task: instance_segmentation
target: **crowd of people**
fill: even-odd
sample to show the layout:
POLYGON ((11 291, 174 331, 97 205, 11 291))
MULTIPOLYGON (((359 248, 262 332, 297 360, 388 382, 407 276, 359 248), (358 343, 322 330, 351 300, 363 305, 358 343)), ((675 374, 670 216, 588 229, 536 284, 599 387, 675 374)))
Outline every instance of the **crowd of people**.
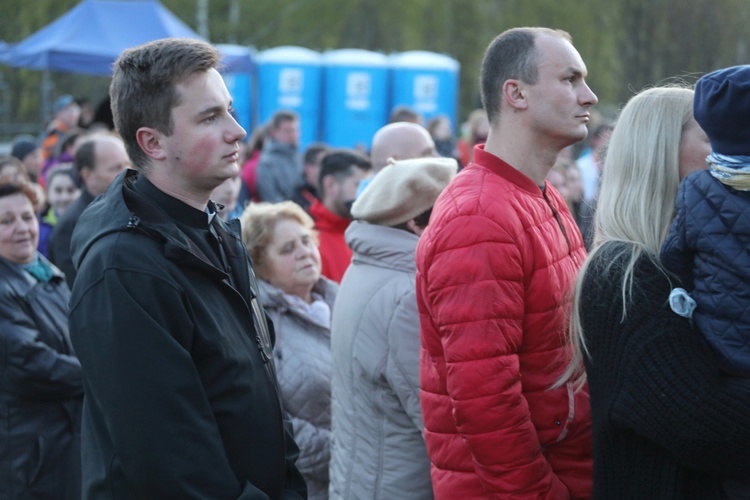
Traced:
POLYGON ((249 136, 234 118, 231 97, 217 69, 221 56, 211 44, 191 39, 165 39, 128 49, 116 60, 107 103, 111 121, 82 120, 81 103, 66 94, 54 102, 54 117, 38 138, 21 135, 0 163, 0 410, 7 421, 0 431, 0 498, 269 498, 354 499, 379 498, 709 499, 750 497, 750 275, 745 264, 750 262, 750 65, 708 72, 695 85, 653 87, 635 94, 612 122, 596 115, 597 96, 586 83, 587 67, 566 31, 516 27, 500 34, 486 49, 479 79, 483 108, 472 111, 458 140, 444 115, 425 122, 412 110, 399 106, 363 151, 314 143, 299 152, 299 116, 283 109, 249 136))

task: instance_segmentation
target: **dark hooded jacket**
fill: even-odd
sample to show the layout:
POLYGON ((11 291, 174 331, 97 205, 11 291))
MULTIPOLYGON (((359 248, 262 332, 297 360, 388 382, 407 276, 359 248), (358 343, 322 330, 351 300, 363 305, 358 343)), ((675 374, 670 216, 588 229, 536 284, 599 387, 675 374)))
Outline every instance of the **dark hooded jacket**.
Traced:
POLYGON ((158 203, 132 187, 139 174, 132 170, 120 175, 104 194, 85 211, 75 229, 71 247, 78 273, 71 301, 71 335, 82 365, 86 396, 83 421, 82 450, 84 498, 152 498, 251 499, 305 498, 305 484, 294 464, 298 451, 281 407, 271 354, 273 336, 257 298, 257 285, 246 250, 239 237, 239 227, 230 227, 214 217, 210 227, 226 256, 223 269, 217 268, 196 243, 186 236, 158 203))
POLYGON ((68 332, 68 303, 70 292, 60 271, 53 267, 54 276, 47 282, 39 282, 20 267, 0 258, 0 414, 2 418, 0 435, 0 500, 39 498, 80 499, 80 425, 83 388, 80 363, 75 356, 68 332))

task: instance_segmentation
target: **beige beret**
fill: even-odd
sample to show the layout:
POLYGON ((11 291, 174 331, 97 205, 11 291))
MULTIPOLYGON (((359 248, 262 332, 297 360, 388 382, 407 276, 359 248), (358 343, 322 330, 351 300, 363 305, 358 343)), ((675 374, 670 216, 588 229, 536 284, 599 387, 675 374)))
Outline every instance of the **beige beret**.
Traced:
POLYGON ((351 211, 353 218, 374 224, 392 227, 411 220, 431 208, 440 194, 450 182, 457 172, 458 165, 455 159, 431 157, 398 161, 389 160, 389 164, 378 173, 355 201, 351 211))

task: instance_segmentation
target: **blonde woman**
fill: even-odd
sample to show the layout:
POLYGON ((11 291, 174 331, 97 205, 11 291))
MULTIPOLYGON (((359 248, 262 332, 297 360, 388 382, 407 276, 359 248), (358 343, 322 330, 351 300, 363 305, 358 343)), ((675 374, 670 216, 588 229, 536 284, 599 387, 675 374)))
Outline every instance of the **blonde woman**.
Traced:
POLYGON ((706 138, 692 116, 693 90, 669 87, 648 89, 632 98, 622 111, 611 138, 603 174, 595 224, 594 246, 580 272, 576 287, 570 325, 575 357, 566 376, 588 379, 593 423, 594 463, 594 498, 619 499, 648 498, 670 499, 721 498, 720 475, 742 477, 750 471, 750 397, 725 386, 700 337, 687 320, 670 309, 669 294, 680 283, 662 267, 658 256, 669 229, 680 176, 709 152, 706 138))
POLYGON ((331 312, 338 287, 336 283, 321 276, 321 261, 312 219, 295 203, 288 201, 273 204, 269 203, 250 204, 241 217, 243 239, 248 249, 259 281, 260 299, 275 328, 276 338, 274 357, 284 408, 290 415, 294 428, 295 439, 300 449, 300 455, 296 464, 306 481, 310 499, 324 499, 328 497, 331 415, 331 351, 330 334, 331 312))

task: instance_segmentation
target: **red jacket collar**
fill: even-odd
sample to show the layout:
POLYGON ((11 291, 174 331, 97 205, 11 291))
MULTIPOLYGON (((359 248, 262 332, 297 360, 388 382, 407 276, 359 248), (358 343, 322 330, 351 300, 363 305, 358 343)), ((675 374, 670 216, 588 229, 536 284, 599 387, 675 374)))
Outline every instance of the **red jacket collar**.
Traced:
POLYGON ((530 178, 500 158, 484 150, 484 144, 475 146, 474 153, 473 163, 486 168, 516 185, 520 188, 534 195, 541 196, 542 194, 541 188, 530 178))
POLYGON ((309 212, 315 222, 315 229, 338 233, 344 233, 351 221, 351 219, 338 216, 325 207, 320 200, 317 199, 310 205, 309 212))

